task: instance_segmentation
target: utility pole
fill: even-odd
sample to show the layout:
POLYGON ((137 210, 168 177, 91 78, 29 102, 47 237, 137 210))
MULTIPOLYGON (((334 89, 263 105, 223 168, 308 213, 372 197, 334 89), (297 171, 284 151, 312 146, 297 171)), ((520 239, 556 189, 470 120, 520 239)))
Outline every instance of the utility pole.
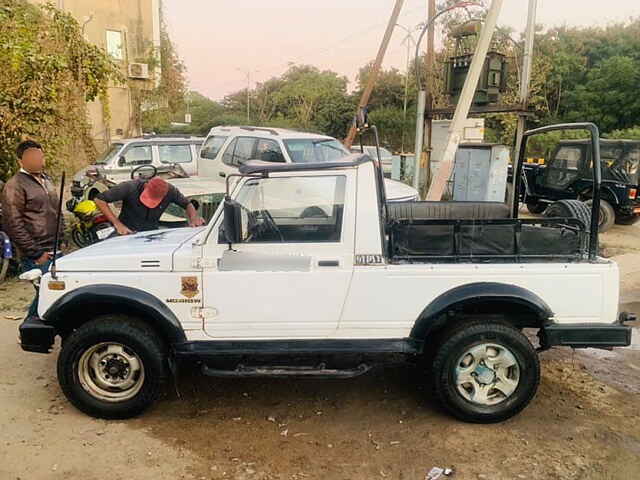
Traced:
MULTIPOLYGON (((428 190, 431 178, 431 164, 432 142, 432 116, 431 112, 433 108, 433 76, 435 60, 434 50, 435 34, 435 25, 428 32, 427 42, 426 67, 426 72, 427 94, 425 106, 426 119, 425 123, 426 135, 426 159, 424 167, 426 172, 424 176, 424 190, 425 194, 428 190)), ((436 7, 435 0, 428 0, 428 22, 432 22, 436 12, 436 7)), ((422 199, 425 195, 419 195, 422 199)))
MULTIPOLYGON (((521 112, 518 116, 515 147, 513 158, 515 159, 519 154, 526 125, 526 117, 522 111, 526 110, 528 106, 533 50, 535 31, 535 24, 537 5, 537 0, 529 0, 527 22, 522 69, 522 74, 520 82, 519 99, 521 106, 521 112)), ((514 198, 509 198, 509 204, 513 205, 514 198)), ((515 195, 515 188, 513 188, 511 196, 515 195)), ((515 187, 515 182, 520 180, 513 178, 515 187)))
MULTIPOLYGON (((369 75, 365 89, 358 105, 359 110, 367 105, 378 75, 390 40, 404 2, 404 0, 396 0, 396 2, 390 18, 382 41, 372 69, 369 75)), ((351 147, 356 134, 356 126, 354 121, 351 125, 344 142, 347 149, 351 147)))
POLYGON ((407 113, 408 99, 408 88, 410 69, 410 58, 412 42, 415 46, 415 41, 413 38, 412 31, 406 27, 400 24, 395 25, 403 29, 407 32, 407 35, 403 41, 407 46, 406 72, 405 75, 404 98, 403 107, 403 125, 402 129, 401 150, 403 154, 405 151, 404 145, 405 139, 405 130, 407 113))
POLYGON ((247 119, 247 124, 251 123, 250 122, 250 108, 251 98, 250 94, 251 78, 251 73, 257 73, 260 71, 258 70, 253 70, 247 69, 245 72, 243 69, 237 68, 236 70, 243 72, 246 74, 247 82, 247 97, 246 101, 247 105, 247 113, 246 111, 247 119))
POLYGON ((430 187, 426 200, 431 201, 437 201, 441 199, 454 166, 455 156, 465 122, 469 112, 481 73, 496 25, 498 16, 504 0, 493 0, 490 7, 480 34, 476 48, 454 115, 449 132, 448 142, 437 173, 430 187))

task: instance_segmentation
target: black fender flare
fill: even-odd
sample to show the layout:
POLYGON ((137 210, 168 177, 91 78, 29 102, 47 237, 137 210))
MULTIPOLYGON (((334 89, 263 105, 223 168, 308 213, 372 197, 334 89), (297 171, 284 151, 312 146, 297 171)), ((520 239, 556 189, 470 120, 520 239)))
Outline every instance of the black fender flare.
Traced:
POLYGON ((553 317, 553 313, 547 304, 536 294, 519 286, 494 282, 480 282, 467 284, 453 288, 437 297, 422 311, 410 333, 411 338, 424 340, 429 333, 443 326, 447 319, 441 319, 444 313, 458 306, 489 301, 496 301, 515 304, 526 307, 536 315, 541 324, 551 317, 553 317))
MULTIPOLYGON (((620 201, 618 196, 612 188, 605 184, 601 185, 601 200, 605 200, 613 206, 620 205, 620 201)), ((586 199, 591 199, 593 194, 593 187, 588 187, 579 193, 579 198, 586 199)))
POLYGON ((178 319, 165 303, 154 296, 140 289, 118 285, 106 284, 95 284, 81 287, 69 292, 54 302, 44 315, 44 322, 55 327, 57 332, 64 332, 76 327, 90 319, 82 320, 81 316, 97 309, 105 309, 105 313, 121 313, 138 315, 150 320, 149 325, 156 329, 172 344, 186 341, 186 336, 178 319))

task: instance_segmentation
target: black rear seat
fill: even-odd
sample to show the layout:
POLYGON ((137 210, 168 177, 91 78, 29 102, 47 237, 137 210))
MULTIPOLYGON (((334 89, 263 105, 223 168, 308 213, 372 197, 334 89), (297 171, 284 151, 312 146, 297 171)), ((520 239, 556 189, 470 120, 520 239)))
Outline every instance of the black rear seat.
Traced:
POLYGON ((495 219, 503 219, 510 218, 510 209, 506 204, 498 202, 478 202, 450 201, 446 202, 430 201, 423 201, 419 202, 392 202, 388 204, 389 220, 399 220, 403 219, 410 220, 457 219, 474 219, 478 220, 495 219))

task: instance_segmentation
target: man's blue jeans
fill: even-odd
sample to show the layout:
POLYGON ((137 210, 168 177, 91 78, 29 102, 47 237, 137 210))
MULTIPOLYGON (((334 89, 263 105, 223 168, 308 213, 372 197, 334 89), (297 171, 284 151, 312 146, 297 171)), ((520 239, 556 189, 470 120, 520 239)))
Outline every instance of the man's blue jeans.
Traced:
MULTIPOLYGON (((23 273, 33 269, 37 269, 41 270, 43 274, 48 271, 52 261, 50 260, 40 265, 36 264, 34 259, 28 258, 23 258, 21 264, 21 269, 23 273)), ((29 317, 38 315, 37 309, 38 305, 39 293, 38 288, 36 288, 36 293, 34 299, 31 304, 29 308, 27 316, 29 317)))

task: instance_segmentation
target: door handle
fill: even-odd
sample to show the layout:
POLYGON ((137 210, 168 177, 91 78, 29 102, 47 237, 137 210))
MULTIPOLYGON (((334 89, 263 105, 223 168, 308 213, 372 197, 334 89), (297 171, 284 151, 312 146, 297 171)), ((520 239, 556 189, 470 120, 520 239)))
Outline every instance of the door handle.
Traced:
POLYGON ((318 266, 321 267, 338 267, 339 265, 339 261, 337 260, 321 260, 323 261, 318 261, 318 266))
POLYGON ((219 176, 223 178, 227 177, 226 176, 226 173, 222 172, 219 172, 219 176))

